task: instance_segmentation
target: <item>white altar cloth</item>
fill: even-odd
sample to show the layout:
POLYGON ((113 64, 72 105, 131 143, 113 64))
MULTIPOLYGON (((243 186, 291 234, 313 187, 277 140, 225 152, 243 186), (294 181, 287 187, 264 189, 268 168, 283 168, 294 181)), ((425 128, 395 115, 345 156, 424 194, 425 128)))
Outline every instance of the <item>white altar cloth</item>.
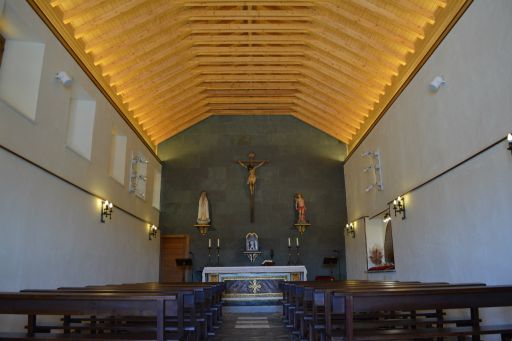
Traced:
POLYGON ((222 281, 221 279, 223 274, 291 274, 289 280, 295 281, 296 280, 300 280, 304 281, 307 280, 307 271, 305 265, 298 265, 296 266, 247 266, 225 267, 206 267, 203 269, 202 278, 202 282, 211 281, 211 279, 216 279, 213 281, 222 281))

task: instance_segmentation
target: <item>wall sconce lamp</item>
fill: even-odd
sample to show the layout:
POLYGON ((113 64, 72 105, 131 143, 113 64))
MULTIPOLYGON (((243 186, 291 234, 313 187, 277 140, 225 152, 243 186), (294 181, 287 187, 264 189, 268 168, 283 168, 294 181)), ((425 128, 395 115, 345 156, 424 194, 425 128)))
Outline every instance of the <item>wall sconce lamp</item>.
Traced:
POLYGON ((392 220, 392 219, 389 213, 387 213, 384 215, 383 222, 385 224, 386 224, 392 220))
POLYGON ((507 135, 508 147, 507 149, 511 151, 512 154, 512 133, 510 133, 507 135))
POLYGON ((151 240, 157 237, 158 229, 154 224, 153 224, 149 226, 149 240, 151 240))
POLYGON ((345 228, 347 236, 351 235, 353 239, 354 237, 355 239, 355 232, 354 223, 350 222, 352 223, 347 223, 345 228))
POLYGON ((111 218, 113 206, 113 203, 112 203, 107 200, 102 200, 101 211, 101 222, 104 223, 105 223, 106 218, 109 217, 110 220, 111 218))
POLYGON ((61 71, 57 73, 55 77, 57 79, 61 82, 63 86, 67 87, 71 85, 73 79, 72 78, 68 73, 64 71, 61 71))
POLYGON ((399 196, 394 200, 393 201, 393 208, 395 216, 397 215, 397 213, 401 214, 402 216, 402 220, 406 219, 406 215, 405 202, 403 197, 399 196))

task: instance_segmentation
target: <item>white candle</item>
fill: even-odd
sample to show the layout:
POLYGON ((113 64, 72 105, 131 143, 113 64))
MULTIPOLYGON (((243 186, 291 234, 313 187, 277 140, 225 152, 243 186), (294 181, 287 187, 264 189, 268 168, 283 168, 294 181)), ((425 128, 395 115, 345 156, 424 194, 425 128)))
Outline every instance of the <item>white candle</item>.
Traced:
POLYGON ((297 236, 296 241, 296 246, 299 247, 299 239, 297 236))
POLYGON ((288 247, 291 247, 291 239, 292 238, 288 237, 288 247))
POLYGON ((220 248, 220 238, 217 238, 217 248, 220 248))
POLYGON ((208 241, 208 247, 211 248, 211 238, 209 238, 208 241))

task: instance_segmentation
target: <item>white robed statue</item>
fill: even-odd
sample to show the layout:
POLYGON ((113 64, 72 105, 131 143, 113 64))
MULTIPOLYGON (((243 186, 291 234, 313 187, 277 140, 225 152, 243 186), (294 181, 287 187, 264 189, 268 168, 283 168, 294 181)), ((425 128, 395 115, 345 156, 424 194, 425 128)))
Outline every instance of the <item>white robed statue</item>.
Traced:
POLYGON ((210 223, 209 210, 209 205, 206 193, 204 190, 200 195, 199 199, 198 210, 197 224, 202 225, 206 225, 210 223))

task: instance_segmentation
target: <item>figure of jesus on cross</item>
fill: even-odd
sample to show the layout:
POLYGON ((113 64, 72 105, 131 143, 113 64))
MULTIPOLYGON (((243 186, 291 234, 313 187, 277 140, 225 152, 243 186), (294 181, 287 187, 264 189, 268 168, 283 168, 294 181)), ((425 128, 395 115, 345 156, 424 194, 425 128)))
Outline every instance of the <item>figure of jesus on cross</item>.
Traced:
POLYGON ((254 194, 255 185, 256 181, 256 169, 269 162, 268 160, 254 160, 255 156, 255 152, 249 152, 248 156, 249 160, 247 161, 242 161, 238 160, 237 163, 248 170, 248 173, 247 184, 249 187, 250 195, 253 196, 254 194))
POLYGON ((254 222, 254 197, 256 178, 256 169, 260 167, 269 162, 268 160, 255 160, 255 153, 251 151, 248 154, 248 161, 240 161, 242 160, 234 161, 248 170, 247 184, 249 187, 250 198, 251 218, 251 222, 254 222))

